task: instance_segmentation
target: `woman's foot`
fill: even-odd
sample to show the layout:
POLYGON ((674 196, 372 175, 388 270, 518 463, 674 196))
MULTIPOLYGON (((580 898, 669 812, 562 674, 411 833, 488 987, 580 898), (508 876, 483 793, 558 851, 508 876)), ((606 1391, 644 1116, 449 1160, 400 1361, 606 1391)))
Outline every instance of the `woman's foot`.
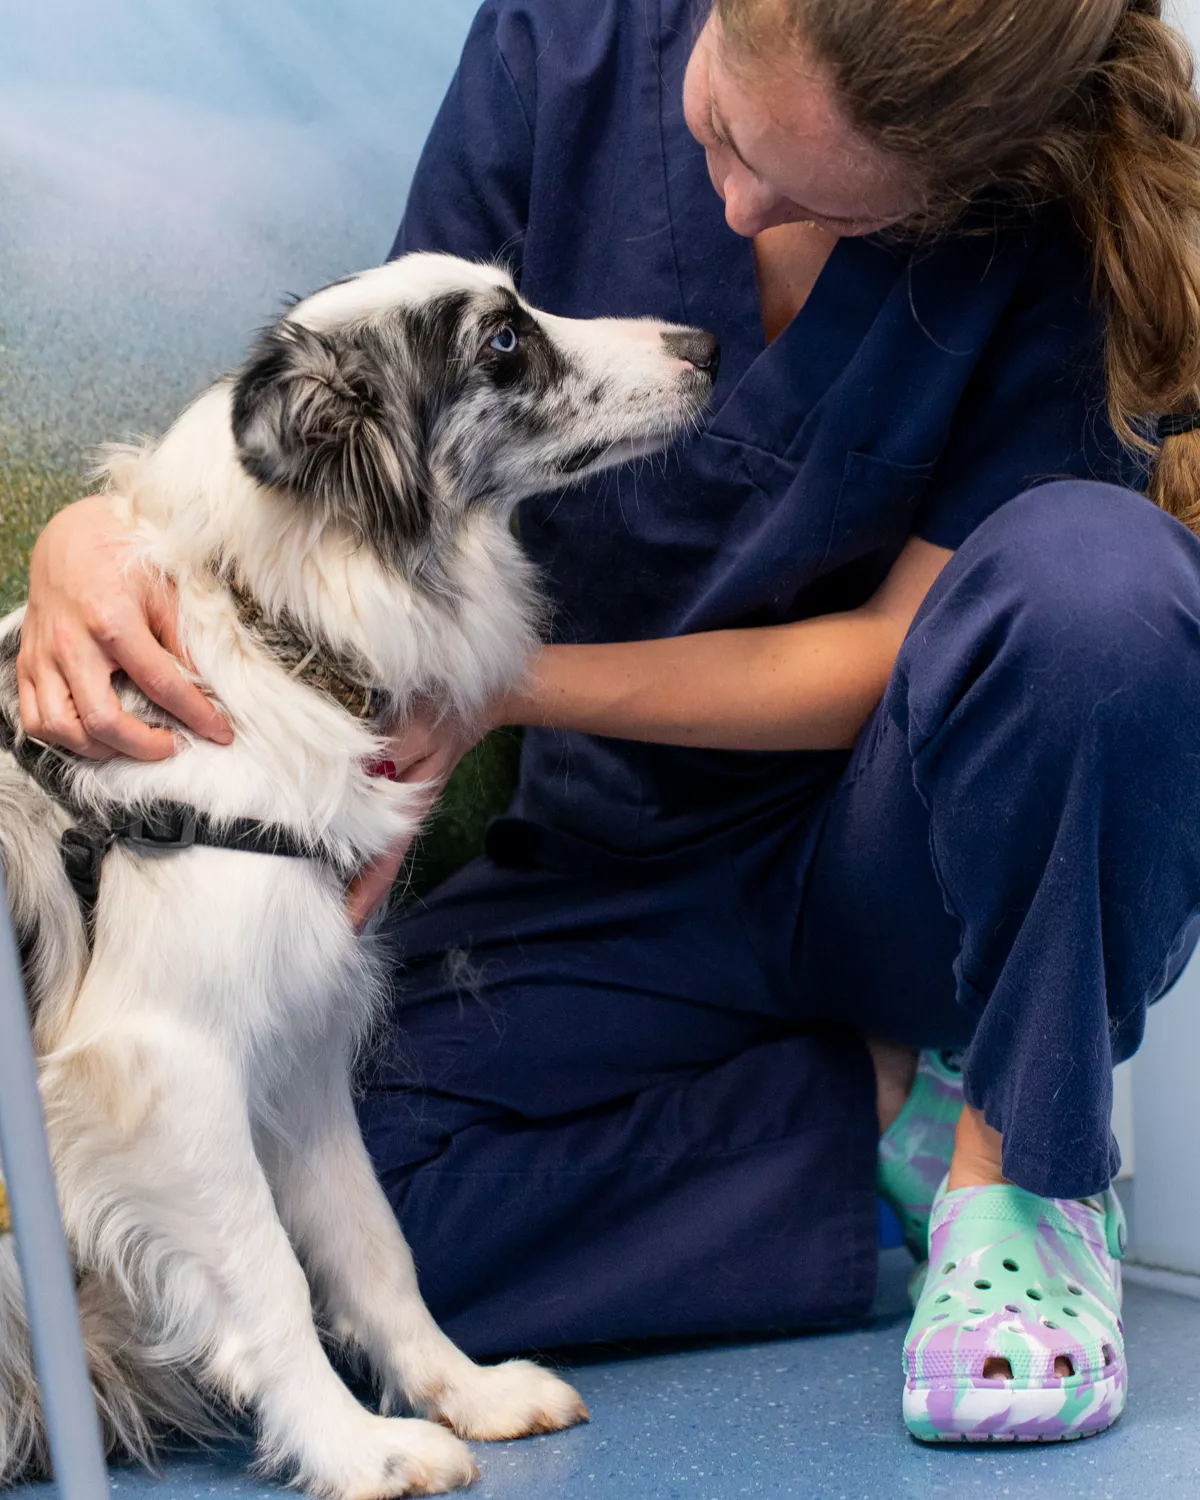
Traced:
POLYGON ((877 1114, 880 1137, 885 1135, 904 1108, 912 1091, 920 1054, 917 1049, 869 1037, 866 1039, 875 1075, 877 1114))
POLYGON ((947 1191, 974 1186, 998 1186, 1007 1183, 1002 1171, 1002 1135, 987 1124, 981 1112, 968 1105, 963 1105, 957 1122, 952 1157, 949 1163, 947 1191))
POLYGON ((933 1205, 930 1242, 931 1267, 905 1342, 904 1418, 912 1434, 925 1441, 1057 1441, 1092 1435, 1110 1426, 1124 1407, 1126 1383, 1119 1261, 1124 1252, 1124 1219, 1114 1191, 1086 1201, 1042 1199, 1003 1180, 1000 1163, 1001 1138, 972 1108, 964 1107, 947 1184, 933 1205))
POLYGON ((876 1043, 870 1046, 876 1062, 881 1129, 877 1171, 877 1189, 899 1220, 907 1247, 919 1263, 925 1260, 928 1249, 929 1218, 933 1200, 944 1179, 956 1147, 956 1128, 962 1108, 962 1080, 956 1055, 950 1052, 906 1052, 908 1063, 906 1080, 900 1071, 901 1058, 891 1059, 891 1068, 881 1067, 876 1043))

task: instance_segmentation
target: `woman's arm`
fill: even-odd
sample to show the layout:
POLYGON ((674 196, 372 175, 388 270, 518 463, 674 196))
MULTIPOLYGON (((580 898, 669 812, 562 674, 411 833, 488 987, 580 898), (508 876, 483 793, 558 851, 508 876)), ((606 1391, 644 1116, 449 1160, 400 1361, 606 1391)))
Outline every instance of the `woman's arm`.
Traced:
POLYGON ((882 695, 906 633, 924 597, 952 552, 915 538, 909 541, 879 591, 860 609, 780 626, 730 630, 624 644, 546 647, 535 660, 527 687, 496 704, 491 723, 548 726, 593 734, 676 745, 739 750, 812 750, 850 747, 882 695))
MULTIPOLYGON (((550 726, 596 734, 673 744, 756 750, 844 748, 851 746, 884 691, 906 633, 924 597, 952 552, 914 538, 907 544, 879 591, 859 610, 783 626, 724 631, 630 644, 546 647, 535 660, 527 688, 496 703, 485 725, 467 728, 457 722, 422 715, 399 731, 391 753, 402 779, 427 784, 431 802, 484 729, 504 724, 550 726)), ((359 925, 386 899, 406 852, 398 848, 374 862, 357 879, 348 895, 351 918, 359 925)))

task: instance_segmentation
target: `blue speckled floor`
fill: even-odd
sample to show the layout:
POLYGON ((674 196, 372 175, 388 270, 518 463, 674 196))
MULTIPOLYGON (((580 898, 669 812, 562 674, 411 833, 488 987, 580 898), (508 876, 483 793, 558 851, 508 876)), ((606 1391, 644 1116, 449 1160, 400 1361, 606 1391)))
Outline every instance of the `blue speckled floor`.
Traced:
MULTIPOLYGON (((1175 1500, 1200 1500, 1200 1380, 1195 1359, 1200 1343, 1200 1302, 1135 1285, 1128 1288, 1126 1316, 1132 1373, 1131 1406, 1106 1436, 1062 1447, 925 1449, 907 1437, 899 1413, 899 1354, 906 1321, 903 1308, 904 1251, 887 1251, 878 1316, 871 1326, 853 1332, 768 1343, 577 1363, 571 1373, 593 1412, 591 1425, 565 1434, 477 1449, 484 1478, 472 1493, 477 1500, 735 1500, 741 1496, 816 1500, 886 1500, 902 1496, 1037 1496, 1039 1500, 1114 1500, 1169 1495, 1175 1500)), ((198 1500, 202 1496, 263 1498, 284 1493, 245 1474, 245 1452, 232 1449, 212 1458, 172 1458, 161 1481, 128 1471, 113 1474, 114 1494, 124 1500, 198 1500)), ((50 1487, 21 1491, 21 1500, 38 1500, 50 1487)))

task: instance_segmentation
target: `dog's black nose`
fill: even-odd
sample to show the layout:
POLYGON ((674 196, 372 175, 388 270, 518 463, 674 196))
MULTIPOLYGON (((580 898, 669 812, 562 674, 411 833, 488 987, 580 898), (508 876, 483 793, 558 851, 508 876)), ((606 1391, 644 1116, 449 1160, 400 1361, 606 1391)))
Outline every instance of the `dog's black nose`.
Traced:
POLYGON ((718 373, 720 358, 720 345, 718 339, 710 333, 698 330, 665 333, 662 338, 666 349, 672 356, 686 361, 715 381, 718 373))

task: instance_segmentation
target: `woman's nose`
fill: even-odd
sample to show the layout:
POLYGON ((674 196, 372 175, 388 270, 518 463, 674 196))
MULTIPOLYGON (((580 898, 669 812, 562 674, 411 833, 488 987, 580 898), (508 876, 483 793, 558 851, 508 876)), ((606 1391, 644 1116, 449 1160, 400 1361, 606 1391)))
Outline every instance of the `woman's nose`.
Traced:
POLYGON ((723 176, 719 191, 725 205, 727 223, 734 232, 744 237, 752 237, 786 217, 787 200, 766 184, 749 174, 738 164, 723 176))

